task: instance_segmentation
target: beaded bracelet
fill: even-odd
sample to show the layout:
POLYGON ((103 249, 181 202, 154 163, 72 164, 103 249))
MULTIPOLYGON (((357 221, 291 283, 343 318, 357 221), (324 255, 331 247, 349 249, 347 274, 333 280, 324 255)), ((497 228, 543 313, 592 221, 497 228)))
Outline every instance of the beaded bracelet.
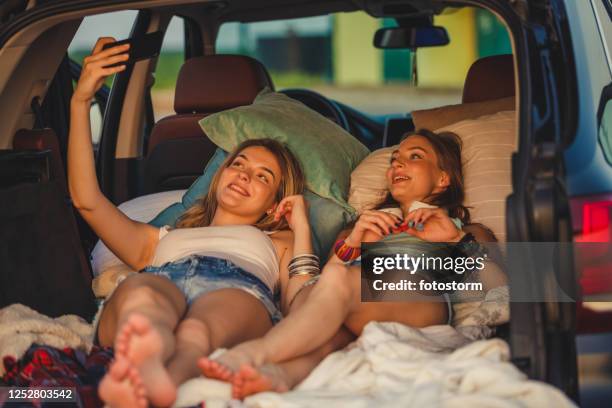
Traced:
POLYGON ((340 239, 335 242, 334 248, 334 252, 342 261, 346 262, 351 261, 358 258, 361 254, 361 247, 352 247, 347 244, 344 239, 340 239))

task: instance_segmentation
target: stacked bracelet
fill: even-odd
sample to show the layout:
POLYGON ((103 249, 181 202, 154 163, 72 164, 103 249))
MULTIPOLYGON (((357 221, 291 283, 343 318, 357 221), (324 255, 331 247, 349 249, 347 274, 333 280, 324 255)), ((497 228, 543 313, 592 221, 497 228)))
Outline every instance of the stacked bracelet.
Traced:
POLYGON ((347 245, 344 239, 340 240, 340 239, 335 242, 334 248, 334 252, 342 261, 346 262, 351 261, 358 258, 361 254, 361 247, 352 247, 347 245))
POLYGON ((320 264, 318 256, 311 254, 304 254, 302 255, 294 256, 288 264, 289 278, 292 278, 296 276, 305 276, 303 275, 315 276, 320 274, 320 264))

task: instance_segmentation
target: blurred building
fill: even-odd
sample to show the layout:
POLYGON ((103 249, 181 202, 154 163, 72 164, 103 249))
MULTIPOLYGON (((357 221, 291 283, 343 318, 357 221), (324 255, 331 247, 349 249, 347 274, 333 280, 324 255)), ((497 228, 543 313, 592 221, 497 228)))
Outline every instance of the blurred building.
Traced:
MULTIPOLYGON (((391 27, 397 25, 393 19, 375 19, 365 13, 340 13, 330 16, 272 22, 240 24, 225 24, 220 31, 218 45, 219 51, 250 55, 260 60, 274 75, 294 75, 298 81, 308 77, 337 85, 358 86, 375 86, 388 83, 407 83, 411 82, 412 62, 410 50, 379 50, 372 45, 374 34, 380 27, 391 27)), ((448 46, 418 49, 416 60, 419 86, 430 88, 461 88, 469 68, 476 59, 490 55, 511 53, 511 44, 505 27, 491 12, 481 9, 465 8, 434 17, 435 24, 443 26, 447 29, 451 42, 448 46)))
MULTIPOLYGON (((481 9, 465 8, 458 11, 434 17, 434 23, 445 27, 451 40, 449 45, 441 47, 421 48, 417 52, 418 85, 424 87, 435 87, 462 88, 468 68, 476 59, 486 56, 511 53, 511 43, 505 27, 491 12, 481 9)), ((334 81, 339 84, 379 85, 383 83, 410 81, 412 68, 410 50, 379 50, 362 44, 372 44, 375 31, 380 27, 380 22, 364 14, 345 13, 334 16, 334 81)), ((393 19, 384 19, 382 26, 391 27, 396 25, 393 19)))

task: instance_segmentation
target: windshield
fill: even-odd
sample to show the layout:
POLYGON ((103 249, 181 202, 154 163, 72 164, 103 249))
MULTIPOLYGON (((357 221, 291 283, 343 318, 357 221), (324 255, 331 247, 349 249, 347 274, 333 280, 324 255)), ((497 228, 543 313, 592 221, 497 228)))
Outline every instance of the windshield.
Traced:
POLYGON ((376 19, 363 12, 341 13, 325 16, 267 22, 245 23, 224 23, 217 38, 217 52, 252 56, 262 62, 268 70, 277 89, 292 88, 306 88, 367 113, 377 115, 402 114, 415 110, 460 103, 465 76, 472 63, 479 58, 490 55, 511 53, 510 41, 505 28, 495 16, 486 10, 466 7, 435 17, 434 23, 447 29, 451 44, 441 47, 422 48, 417 51, 416 66, 417 77, 413 77, 413 62, 411 51, 406 49, 380 50, 373 46, 374 34, 378 28, 398 26, 394 18, 376 19))

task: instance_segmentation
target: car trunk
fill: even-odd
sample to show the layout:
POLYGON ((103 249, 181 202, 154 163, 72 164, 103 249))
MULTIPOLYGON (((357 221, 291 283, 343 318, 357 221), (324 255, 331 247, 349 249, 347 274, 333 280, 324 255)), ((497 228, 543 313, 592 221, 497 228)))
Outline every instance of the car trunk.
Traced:
MULTIPOLYGON (((506 21, 514 37, 520 107, 519 149, 512 159, 513 175, 513 194, 507 198, 506 222, 509 242, 572 242, 571 218, 567 195, 563 183, 565 173, 562 151, 569 143, 574 132, 577 108, 573 103, 576 93, 576 80, 563 5, 557 0, 517 1, 512 3, 505 0, 476 0, 464 2, 449 1, 445 4, 467 4, 485 7, 495 11, 506 21)), ((577 378, 575 336, 575 303, 547 302, 512 302, 510 327, 508 339, 512 349, 513 362, 533 378, 546 381, 560 388, 572 398, 577 399, 577 378)), ((0 46, 16 31, 35 18, 42 18, 65 9, 84 8, 108 2, 94 2, 58 1, 38 2, 34 9, 26 10, 27 1, 6 2, 0 9, 0 46)), ((531 283, 542 290, 544 281, 557 282, 572 298, 577 299, 577 280, 573 264, 573 255, 570 250, 554 261, 554 273, 549 276, 536 276, 527 272, 510 276, 511 297, 513 283, 531 283)), ((413 13, 441 3, 415 0, 402 2, 371 1, 364 4, 373 14, 380 16, 401 13, 413 13)), ((289 8, 278 7, 277 14, 290 13, 289 8)), ((331 1, 330 10, 341 7, 331 1)), ((112 191, 108 185, 105 190, 112 191)))

